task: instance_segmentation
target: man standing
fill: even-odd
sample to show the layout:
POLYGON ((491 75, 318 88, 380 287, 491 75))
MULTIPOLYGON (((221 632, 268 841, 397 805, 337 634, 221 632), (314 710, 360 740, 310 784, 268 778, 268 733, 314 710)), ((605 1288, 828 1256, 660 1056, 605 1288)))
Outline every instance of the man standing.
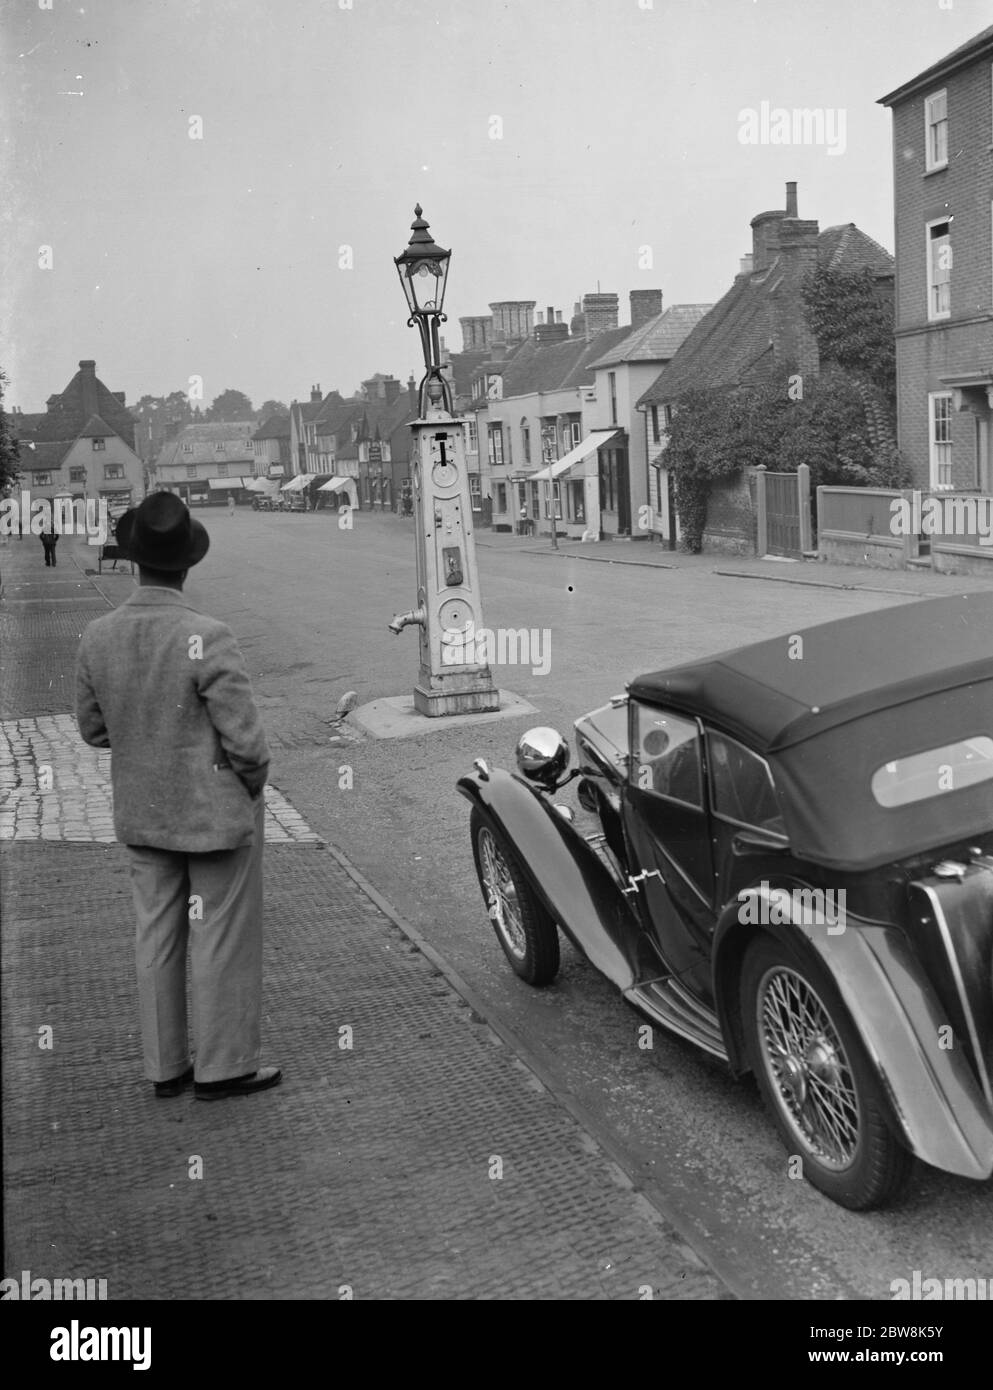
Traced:
POLYGON ((278 1067, 259 1067, 261 1029, 263 792, 270 754, 239 647, 228 626, 199 612, 181 593, 188 569, 204 558, 210 537, 176 495, 158 491, 124 514, 117 525, 117 543, 139 567, 139 587, 117 610, 91 623, 83 634, 77 661, 76 706, 81 736, 94 747, 110 748, 115 834, 128 848, 136 922, 136 959, 145 1071, 159 1097, 176 1096, 194 1077, 187 1027, 186 962, 190 957, 196 1052, 194 1094, 203 1101, 248 1094, 276 1085, 282 1078, 278 1067))
POLYGON ((56 556, 56 546, 59 538, 55 528, 53 520, 49 520, 41 534, 41 539, 44 550, 45 562, 46 566, 55 567, 57 563, 56 556))

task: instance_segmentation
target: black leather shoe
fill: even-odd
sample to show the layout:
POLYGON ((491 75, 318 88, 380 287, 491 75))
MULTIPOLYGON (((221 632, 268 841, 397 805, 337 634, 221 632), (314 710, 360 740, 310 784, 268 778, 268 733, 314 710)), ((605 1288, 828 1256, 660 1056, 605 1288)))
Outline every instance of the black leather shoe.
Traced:
POLYGON ((178 1096, 194 1078, 194 1069, 191 1065, 188 1070, 179 1076, 168 1080, 154 1083, 154 1090, 157 1098, 168 1098, 178 1096))
POLYGON ((281 1069, 274 1066, 266 1066, 250 1074, 217 1082, 195 1083, 194 1090, 196 1099, 210 1101, 230 1097, 250 1094, 276 1086, 282 1079, 281 1069))

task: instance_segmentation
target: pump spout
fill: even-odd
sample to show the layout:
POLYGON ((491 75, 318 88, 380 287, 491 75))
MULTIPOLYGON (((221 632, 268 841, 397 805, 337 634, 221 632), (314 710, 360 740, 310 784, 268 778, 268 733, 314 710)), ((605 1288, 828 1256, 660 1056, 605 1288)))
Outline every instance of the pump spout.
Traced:
POLYGON ((412 625, 419 625, 423 628, 426 624, 426 615, 423 606, 400 615, 395 616, 393 620, 388 626, 393 633, 398 635, 405 626, 412 625))

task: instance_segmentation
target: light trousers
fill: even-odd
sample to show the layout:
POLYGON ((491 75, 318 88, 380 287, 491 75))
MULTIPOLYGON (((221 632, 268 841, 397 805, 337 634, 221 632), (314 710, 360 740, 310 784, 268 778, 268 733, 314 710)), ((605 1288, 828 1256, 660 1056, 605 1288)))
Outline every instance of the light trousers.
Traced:
POLYGON ((258 1070, 261 1042, 262 934, 262 859, 264 839, 264 798, 257 797, 255 833, 251 844, 234 849, 204 853, 186 853, 128 845, 136 927, 136 964, 145 1074, 152 1081, 166 1081, 182 1075, 191 1064, 186 991, 187 955, 190 963, 196 1081, 221 1081, 258 1070))

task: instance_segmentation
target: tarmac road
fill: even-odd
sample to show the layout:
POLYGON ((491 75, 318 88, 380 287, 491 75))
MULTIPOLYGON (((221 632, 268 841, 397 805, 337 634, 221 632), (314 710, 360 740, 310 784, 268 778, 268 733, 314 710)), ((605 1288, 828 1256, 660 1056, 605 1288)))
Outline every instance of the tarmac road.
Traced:
MULTIPOLYGON (((737 1084, 701 1052, 656 1030, 651 1051, 638 1048, 639 1018, 565 941, 561 976, 546 991, 533 991, 513 977, 489 928, 476 881, 468 838, 468 807, 453 787, 476 755, 512 765, 514 741, 529 724, 551 724, 571 735, 571 723, 644 670, 923 594, 984 586, 984 582, 668 555, 648 544, 595 547, 597 558, 643 556, 675 565, 669 569, 550 554, 548 544, 480 534, 478 551, 486 626, 547 630, 552 644, 548 674, 511 666, 494 669, 497 683, 534 704, 537 715, 389 741, 349 736, 332 744, 335 703, 349 689, 365 700, 410 692, 418 670, 416 633, 387 631, 392 614, 414 606, 413 523, 390 516, 356 514, 354 530, 344 532, 329 515, 267 515, 240 508, 233 518, 215 509, 199 513, 212 534, 211 552, 187 585, 193 600, 232 624, 242 643, 276 748, 271 778, 320 834, 327 836, 472 987, 494 1026, 517 1036, 539 1073, 734 1291, 741 1296, 802 1299, 888 1299, 895 1279, 993 1277, 993 1182, 979 1185, 920 1168, 900 1209, 861 1216, 845 1212, 787 1173, 786 1157, 751 1083, 737 1084), (844 589, 799 582, 761 582, 759 574, 858 586, 844 589), (754 578, 720 576, 717 569, 748 571, 754 578)), ((98 583, 112 593, 131 580, 105 575, 98 583)))

